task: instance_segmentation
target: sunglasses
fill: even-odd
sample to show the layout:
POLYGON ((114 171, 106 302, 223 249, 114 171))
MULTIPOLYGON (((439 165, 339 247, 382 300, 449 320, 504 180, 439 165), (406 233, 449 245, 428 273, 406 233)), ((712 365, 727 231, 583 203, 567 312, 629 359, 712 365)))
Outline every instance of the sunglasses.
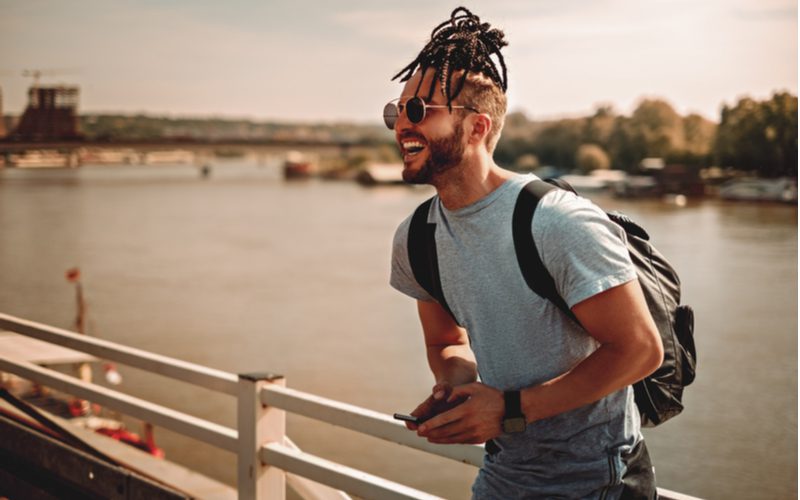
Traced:
MULTIPOLYGON (((394 130, 398 118, 404 109, 410 122, 414 124, 420 124, 425 118, 427 108, 448 108, 448 105, 435 105, 426 103, 421 97, 414 97, 401 104, 399 97, 391 101, 384 106, 383 114, 384 122, 389 129, 394 130)), ((458 109, 465 109, 473 112, 480 113, 477 109, 468 106, 452 105, 451 108, 458 109)))

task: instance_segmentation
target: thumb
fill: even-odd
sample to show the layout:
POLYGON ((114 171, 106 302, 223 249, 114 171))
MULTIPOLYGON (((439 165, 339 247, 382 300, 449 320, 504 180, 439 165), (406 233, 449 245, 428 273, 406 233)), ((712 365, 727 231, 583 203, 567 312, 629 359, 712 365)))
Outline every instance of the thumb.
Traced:
POLYGON ((454 387, 451 391, 449 396, 447 402, 452 402, 457 399, 461 399, 469 397, 473 395, 476 391, 476 383, 471 383, 454 387))
POLYGON ((432 388, 432 393, 433 399, 437 400, 441 400, 446 398, 452 390, 451 386, 447 383, 438 383, 432 388))

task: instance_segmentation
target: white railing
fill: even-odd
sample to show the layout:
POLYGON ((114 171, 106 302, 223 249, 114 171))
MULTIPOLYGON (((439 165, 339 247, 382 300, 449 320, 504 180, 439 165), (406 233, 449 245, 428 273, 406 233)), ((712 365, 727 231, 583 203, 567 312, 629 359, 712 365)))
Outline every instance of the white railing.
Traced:
MULTIPOLYGON (((296 447, 285 435, 286 412, 298 414, 429 453, 476 466, 482 465, 484 447, 471 445, 435 445, 407 430, 404 425, 381 413, 287 388, 283 377, 269 374, 250 374, 236 375, 136 349, 0 313, 0 328, 158 374, 237 397, 237 429, 233 429, 101 386, 86 382, 28 362, 5 358, 0 352, 0 372, 7 372, 99 404, 237 454, 237 486, 239 499, 284 499, 287 482, 306 498, 339 500, 349 498, 341 490, 365 498, 394 499, 427 499, 436 497, 415 489, 305 453, 296 447)), ((694 498, 659 488, 661 499, 688 500, 694 498)))

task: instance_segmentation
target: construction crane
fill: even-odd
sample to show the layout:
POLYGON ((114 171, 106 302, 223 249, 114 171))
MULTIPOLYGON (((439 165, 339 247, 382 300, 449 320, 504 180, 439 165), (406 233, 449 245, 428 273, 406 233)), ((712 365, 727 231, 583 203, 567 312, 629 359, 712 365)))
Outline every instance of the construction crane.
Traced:
POLYGON ((68 68, 64 68, 60 69, 26 69, 22 71, 22 77, 29 77, 33 78, 33 88, 38 87, 40 79, 45 76, 55 76, 73 74, 77 72, 76 70, 68 68))

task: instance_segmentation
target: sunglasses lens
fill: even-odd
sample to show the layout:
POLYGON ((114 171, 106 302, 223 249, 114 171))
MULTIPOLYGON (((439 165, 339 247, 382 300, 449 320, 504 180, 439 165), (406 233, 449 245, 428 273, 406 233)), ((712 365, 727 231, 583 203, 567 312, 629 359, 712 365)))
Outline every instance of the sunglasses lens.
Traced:
POLYGON ((423 100, 419 97, 415 97, 406 102, 406 111, 409 121, 415 124, 421 123, 425 116, 425 104, 423 100))
POLYGON ((398 117, 398 108, 395 103, 389 102, 384 108, 383 113, 384 123, 388 128, 393 130, 398 117))

